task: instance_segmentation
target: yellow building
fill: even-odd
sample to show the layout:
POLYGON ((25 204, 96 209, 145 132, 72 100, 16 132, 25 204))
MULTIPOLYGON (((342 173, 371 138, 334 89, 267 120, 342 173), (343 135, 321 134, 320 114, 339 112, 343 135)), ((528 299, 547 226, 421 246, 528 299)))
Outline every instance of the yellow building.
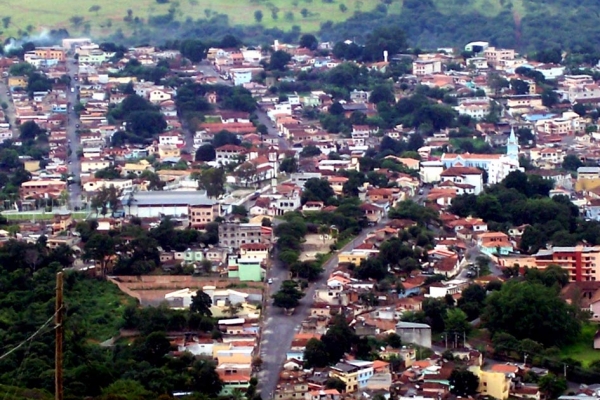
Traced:
POLYGON ((8 79, 8 86, 12 88, 14 87, 18 87, 25 88, 27 85, 27 77, 25 76, 10 76, 8 79))
POLYGON ((216 356, 219 365, 224 364, 246 364, 250 365, 252 361, 254 350, 254 346, 245 346, 243 347, 233 346, 229 343, 226 343, 227 347, 226 348, 222 348, 216 345, 213 348, 213 356, 216 356))
POLYGON ((377 252, 362 250, 353 250, 349 251, 343 252, 338 255, 338 259, 340 264, 352 264, 359 265, 362 260, 366 260, 369 256, 377 252))
POLYGON ((179 148, 175 146, 169 145, 165 145, 167 146, 159 146, 159 158, 162 159, 172 157, 180 157, 181 153, 179 148))
POLYGON ((24 162, 24 169, 29 172, 35 172, 39 170, 40 170, 40 161, 38 160, 27 160, 25 161, 24 162))
POLYGON ((153 172, 154 172, 154 168, 152 166, 149 162, 145 160, 142 160, 137 163, 126 163, 124 167, 123 167, 121 171, 124 176, 128 175, 130 172, 135 174, 137 175, 141 175, 143 171, 149 170, 153 172))
MULTIPOLYGON (((499 371, 495 370, 487 371, 481 370, 480 367, 470 367, 469 370, 479 377, 479 382, 478 393, 485 396, 489 396, 500 400, 504 400, 508 399, 511 385, 511 371, 499 371)), ((493 367, 508 367, 515 368, 517 367, 506 365, 496 365, 493 367)))

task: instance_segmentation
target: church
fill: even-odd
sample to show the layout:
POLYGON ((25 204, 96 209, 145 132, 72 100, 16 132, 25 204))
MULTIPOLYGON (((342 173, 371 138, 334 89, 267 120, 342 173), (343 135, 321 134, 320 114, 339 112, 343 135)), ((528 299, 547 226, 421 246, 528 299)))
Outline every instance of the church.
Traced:
POLYGON ((444 153, 441 159, 444 169, 459 166, 480 168, 486 171, 487 175, 487 184, 496 184, 500 182, 511 172, 517 170, 523 171, 524 169, 519 166, 519 145, 513 126, 508 140, 506 154, 476 154, 466 153, 462 154, 444 153))

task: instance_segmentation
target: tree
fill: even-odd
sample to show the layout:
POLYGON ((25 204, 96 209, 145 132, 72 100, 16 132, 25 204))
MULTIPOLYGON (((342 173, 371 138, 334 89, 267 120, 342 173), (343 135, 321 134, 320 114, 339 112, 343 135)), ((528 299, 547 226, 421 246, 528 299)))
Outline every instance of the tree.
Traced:
POLYGON ((283 50, 278 50, 271 54, 270 60, 268 65, 268 69, 271 70, 285 71, 287 65, 291 59, 291 55, 283 50))
POLYGON ((206 45, 202 41, 195 39, 187 39, 182 41, 179 48, 182 55, 191 61, 195 63, 200 61, 206 58, 207 53, 208 49, 206 45))
POLYGON ((336 314, 332 319, 332 321, 326 333, 321 338, 327 349, 329 354, 329 360, 330 364, 338 362, 344 355, 346 353, 350 352, 353 344, 356 340, 356 336, 354 331, 348 324, 343 314, 336 314))
POLYGON ((260 10, 256 10, 254 13, 254 18, 257 23, 261 23, 261 22, 263 18, 263 12, 260 10))
POLYGON ((298 306, 300 298, 304 297, 304 293, 298 290, 296 282, 289 280, 285 280, 287 281, 283 281, 279 291, 272 296, 273 300, 273 305, 288 310, 292 309, 298 306))
POLYGON ((292 157, 286 157, 281 162, 279 170, 282 172, 290 174, 298 171, 298 165, 296 159, 292 157))
POLYGON ((402 347, 402 343, 401 338, 398 334, 394 333, 390 333, 386 338, 386 343, 393 348, 400 348, 402 347))
POLYGON ((573 111, 579 115, 580 117, 584 117, 586 115, 587 111, 587 110, 586 106, 582 103, 577 103, 573 105, 573 111))
POLYGON ((303 18, 307 18, 309 16, 309 12, 308 9, 304 8, 303 8, 300 13, 301 13, 301 14, 303 18))
POLYGON ((112 257, 116 252, 116 242, 111 236, 103 234, 94 233, 84 245, 83 260, 95 260, 99 265, 102 276, 106 276, 108 270, 108 266, 113 262, 112 257))
POLYGON ((300 37, 299 45, 300 47, 305 48, 312 50, 316 50, 318 46, 318 41, 316 37, 314 35, 310 34, 305 34, 300 37))
POLYGON ((345 13, 348 9, 348 7, 344 4, 343 3, 339 5, 339 8, 342 13, 345 13))
POLYGON ((7 30, 11 22, 11 17, 9 16, 5 16, 7 17, 3 17, 2 20, 3 28, 7 30))
POLYGON ((335 193, 331 187, 330 183, 326 179, 312 178, 306 181, 302 195, 302 202, 303 204, 309 201, 319 201, 326 202, 327 200, 335 195, 335 193))
POLYGON ((304 368, 312 368, 314 367, 319 368, 325 367, 329 365, 329 356, 328 351, 325 344, 320 340, 315 338, 311 338, 307 343, 305 347, 304 354, 304 368))
POLYGON ((300 158, 314 157, 322 154, 321 150, 317 147, 313 145, 309 145, 305 147, 304 147, 300 153, 300 158))
POLYGON ((465 312, 459 308, 450 308, 446 310, 446 315, 444 319, 445 330, 448 332, 453 332, 456 334, 462 333, 467 335, 470 331, 471 327, 465 312))
POLYGON ((218 374, 215 369, 216 365, 212 360, 200 359, 193 364, 192 371, 192 388, 197 391, 207 396, 207 398, 217 398, 222 389, 223 385, 218 374))
POLYGON ((245 162, 238 167, 237 167, 235 171, 235 175, 243 182, 246 187, 250 184, 254 182, 259 178, 257 168, 255 164, 251 162, 245 162))
POLYGON ((451 374, 449 380, 451 389, 451 393, 463 397, 467 397, 475 395, 477 391, 479 384, 479 378, 474 374, 470 371, 466 369, 454 369, 451 374))
POLYGON ((239 312, 243 310, 243 308, 242 304, 238 302, 239 303, 232 303, 228 304, 226 308, 224 309, 224 313, 227 314, 232 318, 236 317, 237 316, 239 312))
POLYGON ((369 102, 376 104, 383 102, 390 103, 395 102, 395 98, 394 94, 392 90, 389 86, 385 85, 376 85, 373 89, 369 98, 369 102))
POLYGON ((211 168, 205 170, 201 173, 198 181, 199 189, 206 191, 207 196, 215 198, 225 193, 225 174, 223 169, 219 168, 211 168))
POLYGON ((84 20, 84 17, 80 16, 71 16, 69 20, 74 27, 77 28, 81 26, 84 20))
POLYGON ((20 136, 21 141, 32 141, 36 139, 39 135, 45 132, 38 126, 36 122, 32 121, 28 121, 19 126, 20 136))
POLYGON ((383 50, 388 51, 389 55, 391 56, 396 54, 407 48, 406 34, 398 26, 386 26, 384 27, 378 27, 370 34, 369 34, 365 43, 363 54, 363 59, 366 61, 379 61, 383 60, 383 50))
POLYGON ((212 144, 215 149, 228 144, 236 145, 240 145, 241 141, 235 134, 225 130, 222 130, 213 136, 212 144))
POLYGON ((584 165, 582 161, 575 155, 574 154, 570 154, 566 156, 563 158, 562 168, 568 171, 578 171, 576 170, 584 165))
POLYGON ((216 156, 215 148, 210 144, 206 144, 201 146, 197 149, 195 156, 195 160, 198 161, 202 162, 213 161, 215 160, 216 156))
POLYGON ((546 346, 559 346, 573 341, 579 333, 581 328, 577 310, 559 297, 558 291, 553 288, 545 286, 539 283, 509 281, 503 285, 499 291, 492 292, 486 300, 486 306, 481 316, 483 322, 492 334, 500 332, 508 333, 519 339, 529 338, 546 346), (518 320, 518 324, 513 323, 518 320))
POLYGON ((212 313, 210 309, 212 302, 211 297, 201 290, 198 290, 195 296, 192 296, 191 300, 190 309, 191 312, 196 313, 202 316, 212 316, 212 313))
POLYGON ((551 373, 543 376, 539 379, 538 385, 540 390, 545 394, 548 399, 556 399, 565 392, 568 386, 565 378, 561 376, 557 376, 551 373))
POLYGON ((139 400, 148 399, 152 397, 152 393, 148 390, 138 381, 130 379, 119 379, 110 384, 110 385, 102 390, 102 397, 108 399, 112 399, 139 400))
POLYGON ((522 80, 518 79, 512 79, 510 82, 511 87, 515 94, 520 95, 528 94, 529 92, 529 84, 526 82, 522 80))
POLYGON ((328 378, 325 384, 326 389, 334 389, 338 391, 340 393, 344 393, 346 390, 346 383, 340 379, 335 377, 330 377, 332 378, 328 378))
POLYGON ((98 5, 94 5, 90 7, 88 11, 91 12, 97 13, 96 14, 97 16, 98 12, 101 8, 102 7, 98 5))
POLYGON ((164 332, 153 332, 145 338, 144 342, 140 350, 141 357, 146 361, 153 365, 158 366, 162 364, 165 356, 170 350, 171 346, 164 332))

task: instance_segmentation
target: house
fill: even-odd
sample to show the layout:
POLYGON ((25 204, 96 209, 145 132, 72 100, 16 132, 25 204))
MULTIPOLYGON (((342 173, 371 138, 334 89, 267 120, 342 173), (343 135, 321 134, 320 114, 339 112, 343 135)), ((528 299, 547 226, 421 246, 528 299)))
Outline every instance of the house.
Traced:
POLYGON ((441 173, 441 178, 442 182, 449 181, 454 183, 456 187, 463 189, 458 191, 459 194, 473 194, 478 195, 483 189, 483 171, 477 168, 469 167, 454 166, 447 169, 441 173))
POLYGON ((34 180, 22 183, 19 192, 21 199, 50 198, 58 198, 62 192, 66 190, 66 182, 58 180, 34 180))
POLYGON ((240 258, 248 260, 256 260, 261 264, 265 262, 269 256, 269 252, 270 246, 264 243, 249 243, 240 245, 240 258))
POLYGON ((216 149, 216 162, 221 165, 225 165, 230 163, 234 163, 239 161, 241 155, 246 153, 247 151, 245 147, 229 144, 220 147, 216 149))
POLYGON ((373 362, 367 361, 353 360, 349 361, 345 361, 339 362, 330 368, 330 377, 339 379, 346 384, 346 393, 353 393, 366 387, 368 380, 372 377, 374 372, 373 367, 373 362))
POLYGON ((241 281, 246 281, 259 282, 263 280, 266 272, 261 265, 261 261, 257 259, 234 257, 229 257, 228 270, 228 278, 237 278, 241 281))
POLYGON ((507 255, 513 252, 514 250, 513 246, 509 239, 508 235, 501 232, 485 232, 477 235, 477 243, 480 249, 480 251, 490 256, 495 254, 502 255, 507 255))

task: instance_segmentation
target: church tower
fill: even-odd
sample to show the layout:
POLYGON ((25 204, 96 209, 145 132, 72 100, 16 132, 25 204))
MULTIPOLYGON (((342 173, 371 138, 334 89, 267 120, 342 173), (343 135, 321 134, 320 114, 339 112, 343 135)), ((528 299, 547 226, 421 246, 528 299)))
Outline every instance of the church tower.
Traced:
POLYGON ((519 153, 519 144, 514 129, 514 127, 511 127, 511 131, 507 144, 507 151, 506 155, 512 160, 518 161, 519 153))

